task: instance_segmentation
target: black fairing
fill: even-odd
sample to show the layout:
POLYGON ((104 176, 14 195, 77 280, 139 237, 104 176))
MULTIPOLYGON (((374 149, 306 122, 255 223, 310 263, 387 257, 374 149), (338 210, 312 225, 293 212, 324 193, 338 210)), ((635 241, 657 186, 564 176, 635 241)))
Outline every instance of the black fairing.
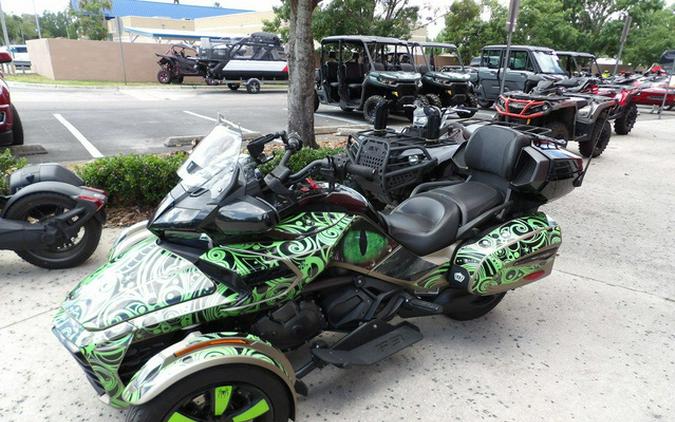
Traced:
POLYGON ((227 234, 256 233, 264 232, 272 229, 278 222, 278 217, 274 208, 269 204, 261 199, 249 196, 246 196, 242 199, 222 206, 218 210, 215 216, 215 224, 222 233, 227 234))

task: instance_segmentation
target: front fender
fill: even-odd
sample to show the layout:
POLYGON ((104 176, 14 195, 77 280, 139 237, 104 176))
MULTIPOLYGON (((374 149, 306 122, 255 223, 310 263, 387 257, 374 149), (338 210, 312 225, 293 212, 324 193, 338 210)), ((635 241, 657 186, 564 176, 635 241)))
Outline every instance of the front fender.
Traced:
POLYGON ((131 405, 140 405, 148 402, 176 383, 188 376, 204 369, 231 364, 249 364, 270 371, 284 382, 293 401, 293 415, 296 405, 295 385, 296 379, 294 369, 284 354, 256 336, 229 332, 203 334, 196 332, 191 334, 183 340, 163 350, 148 361, 133 377, 123 392, 122 398, 131 405))

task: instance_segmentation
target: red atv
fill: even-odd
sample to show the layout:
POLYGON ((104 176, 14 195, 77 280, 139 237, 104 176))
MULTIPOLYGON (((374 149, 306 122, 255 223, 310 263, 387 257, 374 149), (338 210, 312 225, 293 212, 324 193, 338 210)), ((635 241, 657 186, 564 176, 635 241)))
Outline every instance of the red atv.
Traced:
MULTIPOLYGON (((0 146, 15 145, 22 145, 24 142, 24 137, 22 125, 17 111, 11 101, 9 89, 0 71, 0 146)), ((0 63, 8 63, 12 62, 12 57, 10 53, 5 51, 0 51, 0 63)))

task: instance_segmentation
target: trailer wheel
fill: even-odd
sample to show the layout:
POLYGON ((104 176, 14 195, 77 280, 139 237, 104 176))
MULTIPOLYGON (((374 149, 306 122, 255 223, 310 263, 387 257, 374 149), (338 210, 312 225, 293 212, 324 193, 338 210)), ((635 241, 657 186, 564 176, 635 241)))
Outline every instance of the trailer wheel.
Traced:
POLYGON ((157 74, 157 79, 159 83, 164 84, 170 84, 172 79, 171 74, 168 70, 164 69, 161 69, 157 74))
POLYGON ((235 91, 236 91, 240 88, 240 84, 238 83, 228 83, 227 86, 230 90, 235 91))
POLYGON ((260 92, 261 88, 261 84, 259 80, 255 79, 250 79, 246 84, 246 88, 248 93, 251 94, 256 94, 260 92))

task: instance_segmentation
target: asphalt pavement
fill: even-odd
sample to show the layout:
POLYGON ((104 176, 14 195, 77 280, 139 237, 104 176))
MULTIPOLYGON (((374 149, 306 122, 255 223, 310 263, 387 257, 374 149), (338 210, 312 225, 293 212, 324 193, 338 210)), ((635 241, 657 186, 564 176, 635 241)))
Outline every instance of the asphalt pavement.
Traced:
MULTIPOLYGON (((329 367, 308 375, 309 396, 299 400, 298 421, 547 421, 675 421, 673 393, 675 382, 675 236, 671 235, 675 229, 675 115, 659 121, 645 109, 630 136, 613 136, 605 153, 593 162, 582 188, 543 208, 562 225, 563 241, 552 276, 509 293, 496 309, 479 320, 460 323, 441 317, 414 319, 426 337, 419 343, 373 366, 342 370, 329 367)), ((51 319, 69 289, 102 263, 117 230, 107 230, 95 255, 81 268, 52 272, 32 267, 9 252, 0 252, 0 374, 0 421, 124 421, 124 414, 98 401, 80 368, 50 331, 51 319)), ((26 101, 26 95, 15 91, 18 106, 31 123, 30 142, 42 142, 54 157, 76 152, 86 158, 88 152, 52 115, 59 112, 103 153, 120 151, 116 142, 128 142, 124 147, 137 152, 154 146, 177 129, 191 135, 212 126, 208 120, 190 117, 185 111, 213 116, 215 110, 235 110, 227 116, 252 131, 283 126, 285 100, 282 94, 245 95, 190 93, 199 99, 147 101, 147 107, 121 93, 102 93, 96 101, 89 93, 74 93, 56 107, 58 94, 48 93, 48 102, 26 101), (113 97, 123 104, 109 103, 113 97), (212 101, 211 109, 201 102, 212 101), (262 101, 268 106, 255 108, 262 101)), ((345 113, 321 108, 323 113, 340 116, 345 113)))

